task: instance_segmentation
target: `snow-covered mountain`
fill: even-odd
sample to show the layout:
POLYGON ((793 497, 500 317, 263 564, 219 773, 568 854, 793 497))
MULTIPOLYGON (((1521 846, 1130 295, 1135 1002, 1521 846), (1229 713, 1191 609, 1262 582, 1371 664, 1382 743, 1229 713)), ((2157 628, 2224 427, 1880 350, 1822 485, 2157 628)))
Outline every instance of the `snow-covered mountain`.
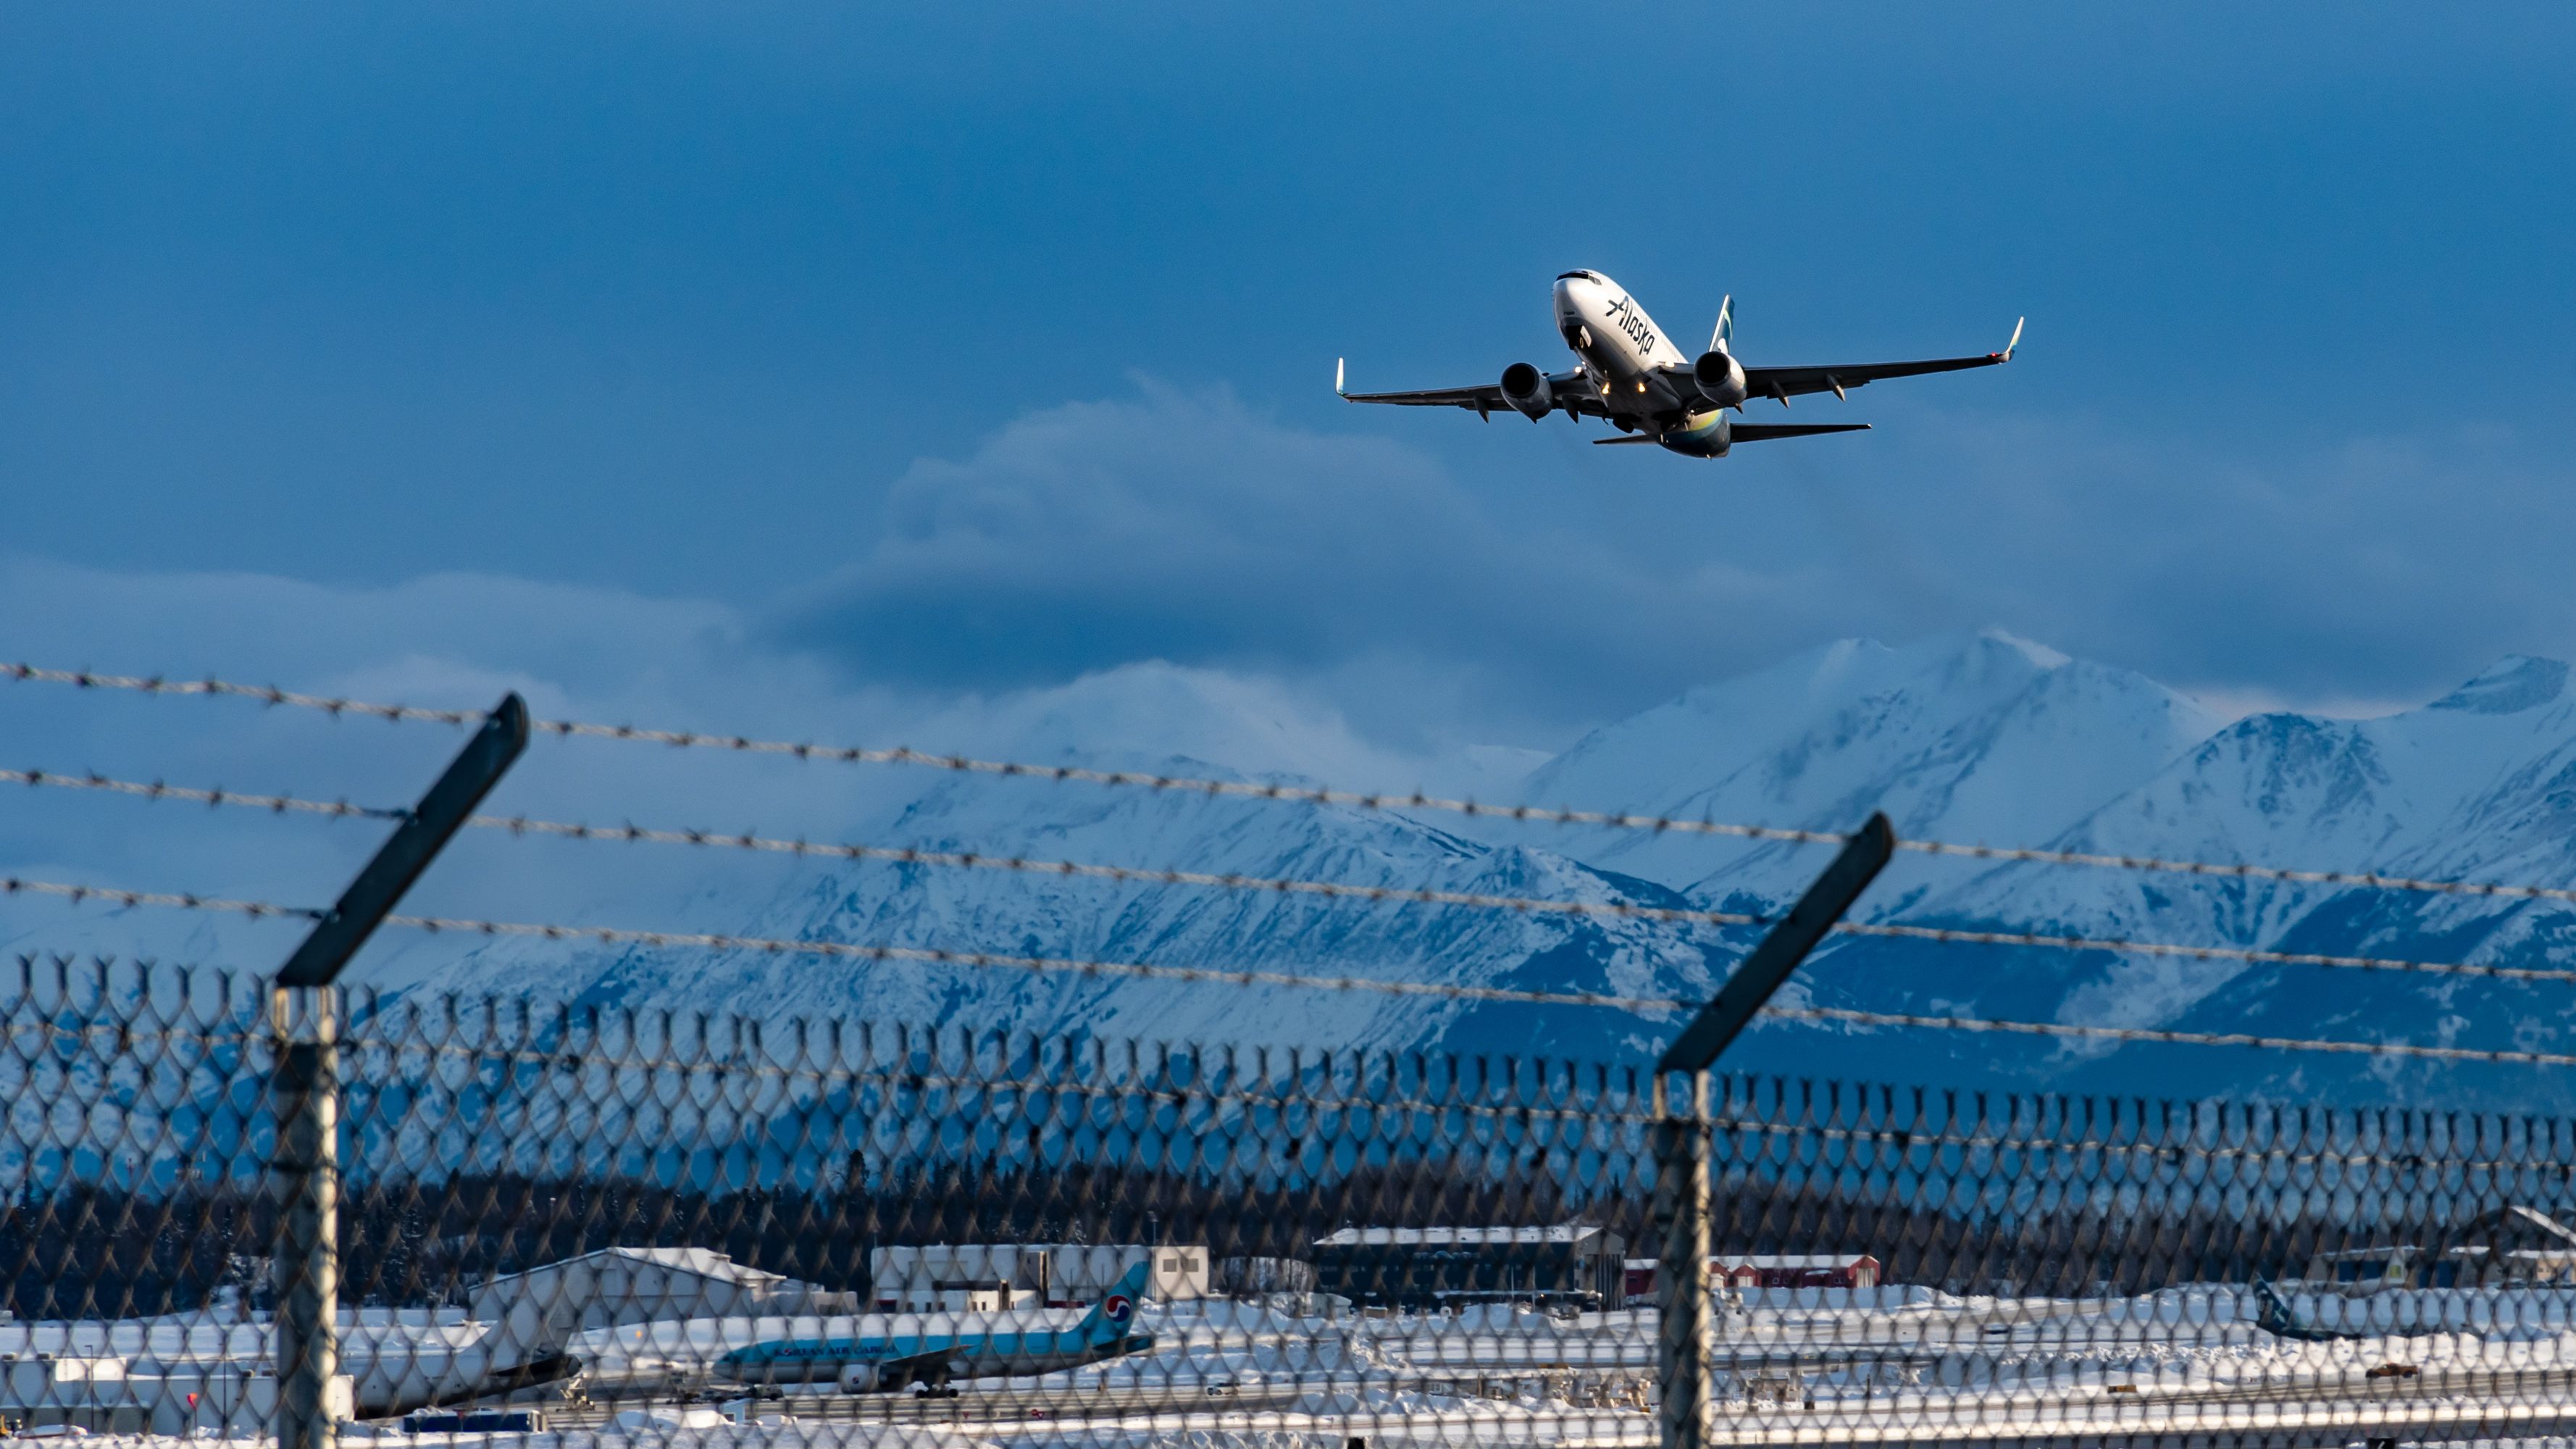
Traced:
MULTIPOLYGON (((1604 726, 1518 783, 1523 801, 1843 830, 1880 808, 1909 836, 2569 886, 2576 883, 2576 709, 2563 664, 2512 658, 2423 710, 2362 722, 2274 713, 2230 723, 2149 678, 1992 633, 1894 648, 1849 640, 1604 726)), ((688 929, 1047 956, 1664 996, 1704 996, 1750 934, 1617 920, 873 863, 764 865, 703 881, 672 912, 688 929)), ((853 838, 995 855, 1516 896, 1765 909, 1784 903, 1826 860, 1822 849, 939 773, 887 775, 846 823, 853 838)), ((1249 1044, 1411 1047, 1642 1061, 1673 1026, 1668 1016, 987 969, 604 949, 579 955, 504 943, 410 967, 401 984, 524 991, 540 958, 551 990, 587 1000, 1249 1044)), ((1863 940, 1820 951, 1792 993, 1832 1004, 2060 1020, 2569 1049, 2575 990, 2563 985, 1863 940)), ((2576 964, 2565 906, 1901 855, 1864 904, 1870 918, 2454 960, 2576 964)), ((1892 1079, 2190 1095, 2227 1091, 2568 1105, 2576 1096, 2530 1069, 2395 1069, 2362 1060, 2149 1046, 2079 1051, 2027 1039, 1767 1026, 1746 1041, 1736 1065, 1892 1079)), ((1386 768, 1274 691, 1212 686, 1185 670, 1111 675, 976 740, 1039 762, 1080 761, 1199 777, 1310 780, 1318 770, 1386 768)))
MULTIPOLYGON (((2006 845, 2043 840, 2145 780, 2208 736, 2221 721, 2206 708, 2142 676, 2081 661, 1999 632, 1897 648, 1851 639, 1743 678, 1711 686, 1599 730, 1529 776, 1526 801, 1725 821, 1844 830, 1882 809, 1905 834, 2006 845)), ((1737 888, 1769 893, 1803 881, 1815 864, 1804 851, 1712 849, 1704 837, 1628 833, 1588 843, 1585 858, 1706 894, 1737 888)))
MULTIPOLYGON (((2059 833, 2053 844, 2080 851, 2565 888, 2576 884, 2576 706, 2561 662, 2511 657, 2426 708, 2363 722, 2269 713, 2238 721, 2059 833)), ((2576 986, 2361 970, 1998 951, 1972 988, 1924 992, 1918 960, 1870 949, 1845 960, 1855 994, 1964 1002, 1998 1017, 2041 1011, 2061 1020, 2568 1051, 2576 986)), ((2565 969, 2576 962, 2576 919, 2565 904, 2302 884, 2199 879, 2160 874, 2009 866, 1912 903, 1910 919, 2305 952, 2565 969)), ((2417 1093, 2461 1073, 2309 1060, 2237 1068, 2228 1079, 2286 1093, 2369 1074, 2393 1094, 2417 1093)), ((2467 1074, 2503 1102, 2565 1105, 2572 1097, 2548 1072, 2501 1068, 2467 1074)), ((2078 1078, 2121 1082, 2126 1069, 2076 1071, 2078 1078)))

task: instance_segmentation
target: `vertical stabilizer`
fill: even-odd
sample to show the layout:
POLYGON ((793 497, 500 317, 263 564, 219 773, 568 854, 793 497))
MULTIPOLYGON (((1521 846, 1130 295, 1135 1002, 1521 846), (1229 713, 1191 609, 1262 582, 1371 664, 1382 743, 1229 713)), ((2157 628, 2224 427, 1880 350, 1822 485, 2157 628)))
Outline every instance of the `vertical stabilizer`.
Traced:
POLYGON ((1150 1262, 1148 1258, 1133 1264, 1088 1312, 1078 1325, 1084 1341, 1096 1343, 1118 1340, 1127 1334, 1147 1285, 1150 1262))
POLYGON ((1722 301, 1709 350, 1731 354, 1733 333, 1732 304, 1731 294, 1727 294, 1722 301))
POLYGON ((2301 1331, 2302 1326, 2297 1322, 2288 1305, 2270 1282, 2258 1279, 2253 1287, 2261 1308, 2257 1323, 2258 1327, 2277 1336, 2291 1336, 2301 1331))

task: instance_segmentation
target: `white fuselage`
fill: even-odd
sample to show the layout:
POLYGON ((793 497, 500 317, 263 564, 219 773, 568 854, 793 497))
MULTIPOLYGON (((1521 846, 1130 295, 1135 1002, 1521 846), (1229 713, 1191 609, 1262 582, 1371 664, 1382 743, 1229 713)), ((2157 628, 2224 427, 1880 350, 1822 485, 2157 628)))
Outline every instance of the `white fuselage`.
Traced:
POLYGON ((1659 411, 1698 401, 1677 396, 1655 370, 1664 367, 1687 368, 1692 361, 1618 284, 1600 273, 1587 271, 1562 275, 1553 286, 1554 310, 1558 330, 1610 405, 1620 412, 1659 411))

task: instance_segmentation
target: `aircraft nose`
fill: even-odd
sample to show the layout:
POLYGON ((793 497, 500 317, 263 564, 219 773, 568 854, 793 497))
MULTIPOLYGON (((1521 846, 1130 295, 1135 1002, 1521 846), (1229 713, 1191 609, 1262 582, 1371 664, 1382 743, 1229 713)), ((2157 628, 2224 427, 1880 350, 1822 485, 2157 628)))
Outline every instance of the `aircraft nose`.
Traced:
POLYGON ((1554 311, 1557 330, 1565 339, 1568 346, 1580 349, 1588 346, 1588 320, 1594 310, 1597 289, 1589 279, 1578 274, 1558 278, 1554 288, 1554 311))

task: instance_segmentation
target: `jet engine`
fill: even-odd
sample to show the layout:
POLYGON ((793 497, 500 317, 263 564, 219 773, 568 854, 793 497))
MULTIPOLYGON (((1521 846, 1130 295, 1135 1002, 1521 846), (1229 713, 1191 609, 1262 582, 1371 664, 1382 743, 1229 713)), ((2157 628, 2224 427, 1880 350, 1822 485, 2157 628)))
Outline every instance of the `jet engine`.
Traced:
POLYGON ((837 1381, 840 1392, 848 1394, 864 1394, 878 1391, 884 1376, 879 1366, 871 1364, 852 1363, 843 1367, 837 1381))
POLYGON ((1692 374, 1696 388, 1708 401, 1721 407, 1731 406, 1744 401, 1747 395, 1746 376, 1740 364, 1726 351, 1712 350, 1701 355, 1693 365, 1692 374))
POLYGON ((1501 378, 1501 391, 1506 401, 1518 411, 1536 421, 1545 417, 1554 406, 1548 378, 1534 365, 1522 361, 1506 367, 1501 378))

